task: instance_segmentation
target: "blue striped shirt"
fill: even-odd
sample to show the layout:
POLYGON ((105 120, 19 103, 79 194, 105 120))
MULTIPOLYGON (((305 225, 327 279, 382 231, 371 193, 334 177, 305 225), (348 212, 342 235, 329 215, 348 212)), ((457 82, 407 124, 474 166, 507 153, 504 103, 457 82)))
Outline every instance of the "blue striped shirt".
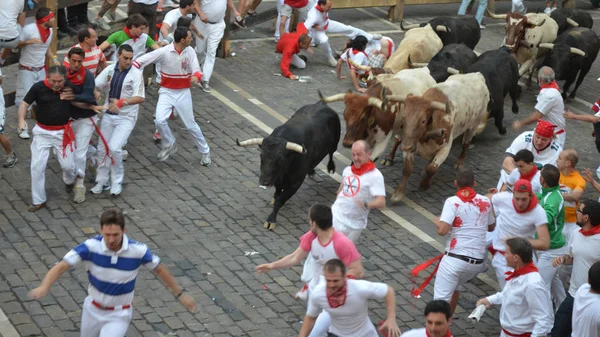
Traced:
POLYGON ((133 301, 135 282, 139 268, 143 265, 152 270, 157 267, 160 262, 159 257, 153 254, 145 244, 136 242, 124 235, 122 248, 116 252, 109 249, 102 236, 98 235, 80 244, 66 254, 63 260, 71 266, 76 266, 79 262, 84 261, 87 269, 89 282, 88 293, 94 300, 104 306, 130 305, 133 301))

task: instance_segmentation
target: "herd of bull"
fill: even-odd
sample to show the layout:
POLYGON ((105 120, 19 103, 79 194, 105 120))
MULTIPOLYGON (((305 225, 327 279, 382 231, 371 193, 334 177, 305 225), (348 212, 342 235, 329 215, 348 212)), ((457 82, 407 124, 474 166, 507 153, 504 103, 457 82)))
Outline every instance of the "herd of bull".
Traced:
POLYGON ((589 13, 574 9, 557 9, 549 15, 541 13, 495 15, 489 12, 492 18, 506 20, 506 35, 502 47, 478 55, 473 51, 482 36, 479 24, 474 18, 439 17, 424 23, 401 28, 407 31, 404 38, 382 68, 368 69, 368 90, 363 94, 348 92, 324 97, 319 90, 320 102, 301 107, 286 123, 278 127, 268 137, 236 142, 240 146, 258 145, 261 149, 260 185, 264 188, 274 186, 273 208, 264 225, 267 229, 275 228, 278 211, 302 184, 306 176, 314 174, 314 168, 329 154, 328 172, 336 171, 333 159, 341 134, 340 118, 326 103, 344 101, 346 129, 343 145, 349 148, 356 140, 365 139, 372 149, 372 159, 376 160, 384 151, 391 138, 395 135, 395 145, 383 163, 391 166, 397 147, 402 143, 403 163, 403 178, 391 197, 392 202, 400 201, 404 197, 407 181, 413 170, 415 153, 428 161, 420 188, 428 189, 434 176, 449 154, 454 139, 462 135, 462 151, 455 167, 462 165, 473 137, 484 130, 487 120, 493 118, 500 135, 508 132, 503 123, 505 97, 510 93, 513 114, 519 111, 517 100, 521 92, 518 82, 521 76, 528 75, 527 87, 530 88, 533 73, 544 65, 552 67, 558 80, 565 80, 563 99, 573 99, 579 86, 590 69, 600 49, 600 39, 591 29, 593 21, 589 13), (577 77, 577 82, 573 91, 567 96, 568 89, 577 77))

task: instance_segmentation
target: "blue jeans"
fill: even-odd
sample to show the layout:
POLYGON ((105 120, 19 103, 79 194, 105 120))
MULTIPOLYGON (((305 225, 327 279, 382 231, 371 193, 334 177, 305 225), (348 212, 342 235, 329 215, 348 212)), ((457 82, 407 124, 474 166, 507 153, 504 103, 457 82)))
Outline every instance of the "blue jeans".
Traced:
MULTIPOLYGON (((489 0, 479 0, 479 3, 477 11, 475 15, 475 18, 478 22, 481 25, 484 14, 487 7, 488 1, 489 0)), ((460 6, 458 11, 458 15, 465 15, 468 6, 471 1, 472 0, 463 0, 460 6)))
POLYGON ((551 332, 551 337, 570 337, 572 332, 572 318, 574 302, 574 298, 567 292, 567 296, 558 309, 555 315, 554 325, 551 332))

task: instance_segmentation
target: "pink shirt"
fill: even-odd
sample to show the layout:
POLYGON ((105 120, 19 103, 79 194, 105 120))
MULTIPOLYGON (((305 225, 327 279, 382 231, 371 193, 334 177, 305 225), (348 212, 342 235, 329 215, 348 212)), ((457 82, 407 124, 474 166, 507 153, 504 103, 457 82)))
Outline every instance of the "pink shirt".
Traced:
POLYGON ((357 260, 361 257, 353 242, 340 232, 334 231, 334 232, 329 242, 322 244, 318 239, 317 235, 309 231, 300 238, 300 247, 305 251, 310 252, 321 267, 321 271, 322 273, 322 268, 327 261, 333 259, 339 259, 343 261, 346 266, 357 260))

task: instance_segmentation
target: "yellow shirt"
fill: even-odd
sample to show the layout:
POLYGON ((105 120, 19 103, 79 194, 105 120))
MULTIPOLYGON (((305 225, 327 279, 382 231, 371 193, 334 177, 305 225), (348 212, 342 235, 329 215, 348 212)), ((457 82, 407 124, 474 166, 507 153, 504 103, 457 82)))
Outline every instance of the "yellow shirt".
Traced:
MULTIPOLYGON (((586 186, 586 182, 583 178, 578 171, 574 171, 569 175, 564 176, 561 172, 560 181, 559 179, 561 193, 570 193, 577 189, 584 191, 586 186)), ((576 223, 576 211, 578 206, 578 202, 570 201, 564 201, 565 217, 565 223, 576 223)))

